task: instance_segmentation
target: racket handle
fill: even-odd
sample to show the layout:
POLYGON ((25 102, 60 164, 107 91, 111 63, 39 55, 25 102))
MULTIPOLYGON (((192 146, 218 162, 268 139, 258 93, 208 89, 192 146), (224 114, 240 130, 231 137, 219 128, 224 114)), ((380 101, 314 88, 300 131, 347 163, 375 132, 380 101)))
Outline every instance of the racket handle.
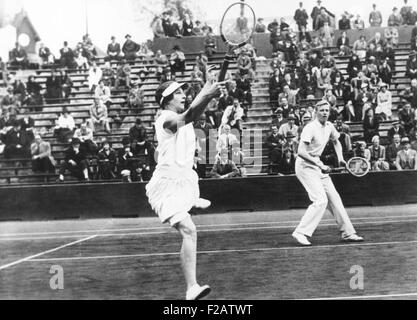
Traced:
POLYGON ((224 60, 219 74, 218 81, 220 82, 225 80, 225 77, 228 69, 229 63, 233 61, 233 56, 227 54, 224 60))

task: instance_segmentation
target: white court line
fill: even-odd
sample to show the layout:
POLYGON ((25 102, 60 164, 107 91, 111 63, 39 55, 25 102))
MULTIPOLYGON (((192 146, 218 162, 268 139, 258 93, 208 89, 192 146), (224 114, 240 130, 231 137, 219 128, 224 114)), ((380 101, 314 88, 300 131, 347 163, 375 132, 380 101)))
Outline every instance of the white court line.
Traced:
POLYGON ((339 300, 358 299, 371 299, 386 298, 405 297, 410 297, 417 296, 417 293, 406 293, 402 294, 396 294, 376 295, 369 295, 355 296, 335 297, 321 298, 317 298, 301 299, 304 300, 339 300))
POLYGON ((64 245, 33 255, 32 255, 4 265, 0 266, 0 271, 10 267, 21 263, 43 255, 57 251, 66 247, 68 247, 82 242, 87 241, 96 237, 96 235, 95 235, 84 238, 64 245))
MULTIPOLYGON (((71 235, 83 233, 88 233, 113 232, 133 231, 148 230, 170 230, 171 228, 163 226, 158 227, 146 227, 132 228, 110 229, 90 229, 84 230, 62 231, 48 232, 26 233, 25 232, 19 233, 6 233, 0 234, 0 241, 2 237, 23 236, 46 235, 50 235, 71 234, 71 235)), ((204 225, 206 224, 197 225, 197 228, 212 227, 239 226, 248 225, 248 226, 253 225, 278 224, 290 224, 299 223, 299 220, 289 220, 291 221, 252 222, 248 222, 225 224, 218 224, 204 225)), ((405 218, 416 218, 417 215, 398 215, 400 216, 366 217, 352 217, 351 220, 353 221, 386 219, 405 218)), ((322 222, 329 222, 334 221, 334 219, 323 219, 322 222)))
MULTIPOLYGON (((336 245, 322 245, 306 247, 295 246, 287 247, 256 248, 248 249, 238 249, 220 250, 198 251, 197 254, 216 254, 237 253, 241 252, 272 251, 295 250, 307 250, 324 249, 346 247, 365 247, 385 245, 391 245, 412 244, 417 243, 417 240, 410 241, 398 241, 386 242, 364 243, 352 243, 336 245)), ((170 252, 168 253, 156 253, 142 254, 120 255, 95 256, 77 257, 70 257, 35 259, 30 259, 29 262, 63 261, 83 260, 108 259, 133 258, 142 257, 149 257, 170 256, 179 255, 179 252, 170 252)))
MULTIPOLYGON (((212 232, 235 231, 257 230, 278 229, 287 229, 296 227, 297 223, 292 225, 280 226, 271 226, 249 227, 234 228, 212 229, 202 229, 198 230, 198 233, 212 232)), ((169 228, 164 231, 139 232, 125 233, 110 233, 96 234, 97 237, 117 237, 138 236, 170 234, 178 233, 173 228, 169 228)), ((39 237, 5 238, 0 238, 0 242, 5 241, 20 241, 43 240, 50 240, 72 238, 80 237, 80 235, 74 234, 75 235, 63 236, 39 237)), ((362 225, 374 225, 392 223, 417 222, 417 220, 406 219, 408 220, 375 221, 361 222, 355 222, 355 226, 362 225)), ((323 223, 319 224, 319 227, 337 226, 335 222, 332 223, 324 224, 323 223)))

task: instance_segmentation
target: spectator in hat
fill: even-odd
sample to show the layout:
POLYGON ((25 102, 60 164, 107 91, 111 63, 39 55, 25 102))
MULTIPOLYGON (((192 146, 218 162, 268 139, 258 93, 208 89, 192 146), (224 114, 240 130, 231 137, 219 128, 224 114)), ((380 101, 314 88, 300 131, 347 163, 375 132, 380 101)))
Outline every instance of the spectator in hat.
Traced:
POLYGON ((363 35, 361 35, 359 39, 354 42, 353 45, 352 49, 354 53, 358 56, 359 60, 361 60, 365 59, 368 45, 366 41, 366 37, 363 35))
POLYGON ((401 137, 404 137, 405 135, 405 131, 399 120, 397 120, 392 122, 392 126, 388 131, 387 135, 391 144, 393 141, 394 135, 397 134, 401 137))
POLYGON ((197 21, 196 19, 194 27, 192 33, 193 31, 193 35, 198 36, 203 36, 203 32, 201 27, 201 23, 198 19, 197 21))
POLYGON ((58 181, 63 183, 64 179, 64 175, 67 170, 71 173, 71 175, 75 177, 80 181, 89 181, 89 167, 86 155, 80 146, 82 144, 78 138, 74 138, 71 142, 71 146, 65 150, 65 156, 64 160, 61 165, 59 172, 59 176, 58 181))
POLYGON ((243 122, 242 118, 244 115, 244 109, 242 108, 238 98, 234 98, 234 100, 233 105, 227 107, 223 114, 221 122, 222 124, 226 124, 230 125, 231 128, 235 128, 239 130, 241 132, 243 128, 242 123, 243 122))
POLYGON ((272 124, 276 125, 278 129, 285 123, 288 121, 285 117, 284 119, 283 109, 280 107, 278 108, 277 108, 273 115, 272 120, 272 124))
POLYGON ((117 60, 115 61, 120 61, 121 57, 121 48, 119 43, 117 42, 116 41, 116 37, 114 36, 111 37, 111 42, 108 44, 107 49, 107 54, 106 61, 117 60))
POLYGON ((126 87, 130 88, 131 84, 131 68, 129 64, 126 60, 123 60, 122 64, 119 66, 116 72, 116 77, 115 86, 118 90, 123 83, 126 87))
POLYGON ((367 145, 365 141, 357 141, 356 144, 356 146, 354 150, 354 157, 359 157, 364 159, 368 161, 369 163, 371 157, 369 149, 366 148, 367 145))
POLYGON ((394 7, 391 14, 388 19, 388 26, 391 27, 396 26, 400 26, 404 23, 403 18, 399 12, 397 7, 394 7))
POLYGON ((55 168, 56 162, 54 158, 51 153, 51 146, 49 142, 42 140, 41 135, 37 134, 34 141, 31 145, 32 167, 33 172, 38 173, 38 172, 43 173, 47 172, 50 173, 55 173, 55 168))
POLYGON ((259 18, 258 17, 257 22, 255 26, 255 33, 265 33, 267 28, 265 24, 264 25, 264 20, 263 18, 259 18))
POLYGON ((177 72, 181 72, 183 75, 186 69, 186 65, 185 60, 186 60, 185 55, 181 50, 179 46, 175 45, 173 49, 175 51, 171 54, 170 59, 170 63, 171 71, 174 75, 177 72))
POLYGON ((232 160, 229 160, 229 151, 226 149, 222 149, 219 154, 219 158, 217 158, 210 173, 211 178, 216 178, 220 179, 236 177, 239 175, 239 170, 236 165, 232 160))
POLYGON ((281 158, 281 160, 278 167, 278 173, 281 175, 288 175, 295 174, 295 161, 296 155, 290 150, 292 149, 286 148, 284 145, 283 150, 283 154, 281 158))
POLYGON ((124 57, 127 61, 131 60, 135 60, 140 49, 140 45, 135 42, 131 40, 131 35, 129 34, 128 33, 125 37, 126 40, 122 47, 122 51, 124 55, 124 57))
POLYGON ((6 94, 1 100, 0 106, 3 110, 15 115, 19 113, 20 113, 21 107, 21 102, 19 99, 19 97, 14 94, 14 91, 13 86, 8 86, 7 89, 6 94))
POLYGON ((391 144, 387 146, 386 151, 386 160, 387 160, 389 164, 390 170, 394 170, 397 168, 396 165, 396 160, 398 152, 403 149, 403 145, 401 143, 401 137, 398 133, 394 133, 393 140, 391 144))
POLYGON ((322 1, 320 0, 317 1, 317 6, 314 7, 312 11, 310 16, 311 16, 313 24, 313 30, 315 31, 319 30, 321 26, 319 24, 319 17, 322 12, 327 13, 329 13, 321 4, 322 1))
POLYGON ((399 118, 401 126, 404 128, 406 135, 409 135, 414 126, 414 110, 412 110, 411 105, 410 103, 406 103, 401 109, 398 114, 398 118, 399 118))
POLYGON ((21 122, 17 120, 12 121, 12 127, 4 136, 1 140, 4 142, 5 146, 4 151, 4 155, 5 159, 11 159, 30 158, 30 142, 27 135, 25 130, 22 129, 21 122))
POLYGON ((97 152, 98 148, 96 143, 94 142, 93 131, 90 127, 89 129, 87 122, 82 122, 84 123, 81 123, 79 128, 75 130, 74 134, 74 138, 78 139, 80 143, 82 151, 87 155, 95 155, 97 152))
POLYGON ((266 144, 268 148, 269 163, 268 172, 270 174, 277 174, 279 169, 280 162, 281 162, 283 146, 285 142, 284 138, 279 134, 278 128, 276 124, 271 124, 271 134, 267 137, 266 144))
POLYGON ((24 50, 18 42, 15 43, 15 47, 10 53, 10 65, 17 67, 20 69, 27 69, 29 61, 28 60, 26 51, 24 50))
POLYGON ((377 107, 375 111, 376 114, 381 114, 384 118, 391 119, 392 117, 392 93, 387 89, 388 85, 382 82, 380 86, 381 88, 380 92, 377 95, 377 107))
POLYGON ((375 135, 372 139, 372 144, 369 148, 370 154, 370 162, 372 170, 377 171, 382 171, 389 170, 389 165, 387 161, 386 160, 386 156, 385 147, 381 145, 380 144, 380 139, 378 135, 375 135))
POLYGON ((75 127, 75 122, 73 118, 68 111, 67 107, 63 107, 62 113, 61 114, 58 119, 57 124, 55 128, 54 133, 57 138, 59 142, 67 143, 72 136, 73 136, 75 127))
POLYGON ((117 159, 117 155, 116 150, 112 149, 111 145, 109 141, 106 140, 102 142, 102 149, 98 153, 98 178, 101 179, 106 180, 115 179, 117 172, 116 167, 117 159))
POLYGON ((415 21, 414 22, 414 18, 412 6, 409 6, 408 4, 408 0, 404 0, 404 5, 401 9, 400 11, 400 15, 401 15, 403 20, 403 24, 408 25, 413 25, 415 21))
POLYGON ((290 114, 287 119, 289 121, 287 122, 282 124, 279 129, 279 133, 282 137, 286 137, 289 132, 296 137, 298 132, 298 127, 299 126, 295 125, 296 117, 295 118, 294 114, 290 114))
POLYGON ((98 125, 102 127, 108 133, 110 133, 110 123, 108 115, 108 110, 102 99, 100 97, 96 97, 95 96, 93 105, 90 108, 90 126, 93 131, 96 131, 96 125, 98 125))
POLYGON ((398 151, 395 164, 397 169, 397 170, 401 171, 402 170, 416 170, 417 168, 417 151, 411 149, 411 146, 410 141, 408 137, 403 137, 401 140, 401 144, 404 148, 402 150, 398 151))
POLYGON ((376 9, 376 4, 374 4, 372 5, 373 9, 369 16, 369 22, 371 27, 380 27, 382 23, 382 16, 380 11, 376 9))
POLYGON ((365 116, 363 122, 364 136, 365 142, 370 143, 373 136, 378 135, 379 135, 379 121, 377 116, 376 118, 373 108, 369 108, 365 113, 365 116))
POLYGON ((298 27, 299 31, 301 31, 301 28, 304 27, 306 28, 307 26, 308 15, 306 11, 303 7, 303 3, 301 2, 299 2, 299 8, 295 11, 294 20, 295 20, 298 27))

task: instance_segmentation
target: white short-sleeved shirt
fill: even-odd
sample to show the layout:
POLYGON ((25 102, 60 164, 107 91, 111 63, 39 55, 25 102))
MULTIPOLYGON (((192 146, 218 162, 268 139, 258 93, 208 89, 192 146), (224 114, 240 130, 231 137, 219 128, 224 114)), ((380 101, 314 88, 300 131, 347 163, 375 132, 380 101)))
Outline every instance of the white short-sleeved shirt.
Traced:
POLYGON ((164 129, 163 125, 169 115, 176 114, 176 113, 169 110, 163 110, 155 123, 155 128, 158 145, 157 150, 158 156, 156 170, 158 173, 171 174, 176 176, 186 171, 192 170, 196 146, 196 141, 194 129, 192 122, 179 128, 176 133, 171 133, 164 129))
POLYGON ((320 157, 325 147, 329 140, 335 141, 339 139, 340 135, 332 123, 327 121, 324 126, 316 119, 306 125, 301 134, 300 141, 304 142, 308 144, 307 149, 306 147, 308 153, 313 156, 320 157))

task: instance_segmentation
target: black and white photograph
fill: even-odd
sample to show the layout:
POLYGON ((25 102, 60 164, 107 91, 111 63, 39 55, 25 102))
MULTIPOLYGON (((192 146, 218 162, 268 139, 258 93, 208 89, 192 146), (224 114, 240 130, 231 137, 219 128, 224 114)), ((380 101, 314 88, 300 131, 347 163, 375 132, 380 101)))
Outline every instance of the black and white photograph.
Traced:
POLYGON ((295 1, 269 0, 0 0, 0 300, 112 300, 157 301, 159 305, 142 304, 156 314, 148 319, 198 318, 262 319, 257 301, 320 300, 417 300, 417 0, 317 0, 295 1), (198 306, 187 301, 200 300, 198 306))

